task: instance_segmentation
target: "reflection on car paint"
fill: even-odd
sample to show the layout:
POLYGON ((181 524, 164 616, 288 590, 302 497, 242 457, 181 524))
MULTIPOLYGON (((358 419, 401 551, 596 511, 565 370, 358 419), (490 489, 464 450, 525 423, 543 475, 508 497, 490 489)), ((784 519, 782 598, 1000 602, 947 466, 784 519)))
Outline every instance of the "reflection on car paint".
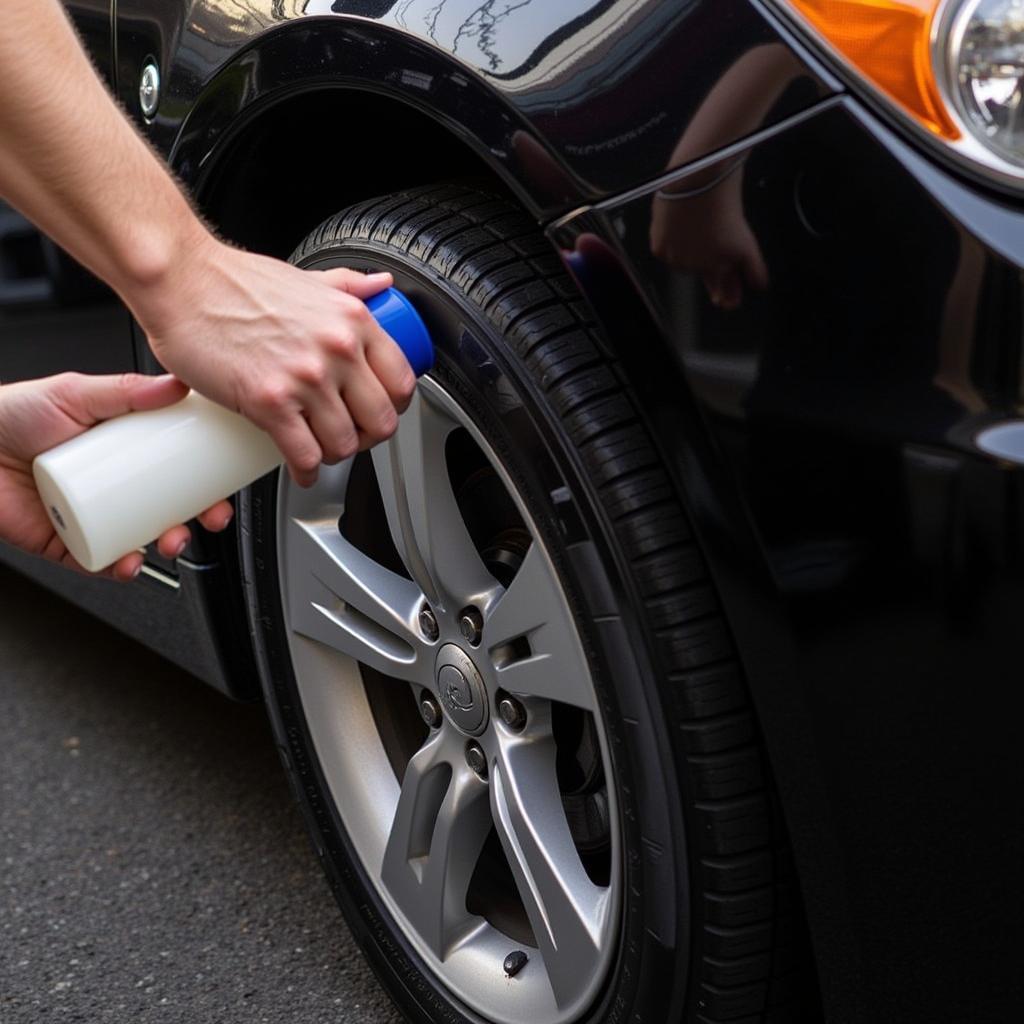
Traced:
MULTIPOLYGON (((276 69, 259 72, 268 47, 285 49, 296 81, 358 71, 362 81, 375 79, 395 96, 422 94, 465 69, 493 88, 494 113, 473 111, 472 132, 512 174, 550 185, 551 166, 536 174, 537 149, 558 169, 560 184, 551 201, 562 209, 653 177, 678 162, 672 151, 695 111, 695 105, 746 52, 779 43, 777 31, 747 0, 574 0, 564 3, 530 0, 494 5, 473 0, 313 0, 280 4, 265 0, 200 0, 168 5, 157 15, 148 0, 118 0, 119 89, 128 103, 145 56, 156 53, 171 70, 165 77, 165 107, 149 134, 158 145, 170 149, 182 125, 175 113, 225 75, 233 75, 231 87, 219 89, 218 114, 230 103, 237 113, 283 83, 276 69), (318 27, 315 40, 302 32, 305 21, 318 27)), ((794 71, 794 83, 771 109, 777 119, 809 106, 835 88, 802 63, 794 71)), ((189 121, 203 117, 201 104, 189 121)), ((722 135, 712 143, 734 140, 722 135)))
MULTIPOLYGON (((753 145, 563 222, 552 232, 597 308, 609 312, 600 290, 633 295, 656 333, 668 339, 701 416, 693 420, 649 377, 651 416, 659 435, 677 438, 673 456, 743 647, 760 652, 748 667, 770 733, 786 738, 772 753, 782 779, 813 773, 824 781, 838 849, 857 848, 857 872, 836 885, 845 886, 869 990, 891 990, 901 975, 886 959, 886 926, 877 911, 912 856, 920 892, 934 891, 958 870, 955 843, 945 852, 926 839, 939 818, 964 834, 981 815, 1001 812, 983 793, 1004 772, 1018 771, 1006 729, 998 743, 970 740, 971 767, 957 783, 948 759, 952 723, 966 716, 969 730, 985 728, 979 707, 999 706, 1006 681, 1018 674, 1019 609, 1024 608, 1024 478, 1003 450, 984 441, 992 424, 1019 424, 1024 343, 1021 263, 1007 257, 1017 214, 973 194, 978 224, 999 239, 1002 253, 987 246, 944 205, 961 202, 956 182, 925 189, 902 162, 908 157, 865 116, 843 101, 755 137, 753 145), (908 777, 896 778, 890 769, 909 743, 929 754, 908 777), (735 552, 749 535, 767 572, 735 552), (901 838, 899 850, 879 832, 879 814, 901 838), (805 729, 816 738, 813 751, 800 739, 805 729), (761 631, 752 609, 773 625, 761 631)), ((906 931, 923 945, 945 919, 919 903, 906 931)), ((998 916, 1006 892, 995 886, 983 913, 998 916)), ((650 356, 621 352, 635 375, 650 356)), ((997 870, 1011 872, 1009 852, 997 870)))

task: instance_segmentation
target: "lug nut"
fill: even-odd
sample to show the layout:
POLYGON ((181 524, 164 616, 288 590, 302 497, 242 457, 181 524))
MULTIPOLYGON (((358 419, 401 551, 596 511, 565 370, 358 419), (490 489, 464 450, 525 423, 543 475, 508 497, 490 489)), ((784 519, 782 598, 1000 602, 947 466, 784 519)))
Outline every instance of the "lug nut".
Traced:
POLYGON ((503 963, 503 969, 507 977, 514 977, 525 966, 528 961, 528 956, 523 950, 515 950, 508 954, 503 963))
POLYGON ((433 642, 437 640, 439 635, 439 627, 435 616, 430 606, 424 605, 419 614, 419 622, 420 628, 424 636, 429 642, 433 642))
POLYGON ((519 731, 525 726, 527 718, 526 710, 520 702, 512 697, 503 697, 499 703, 498 709, 499 715, 506 726, 515 731, 519 731))
POLYGON ((487 775, 487 758, 482 748, 477 743, 470 743, 466 749, 466 761, 469 767, 479 776, 485 779, 487 775))
POLYGON ((474 647, 480 644, 483 625, 481 613, 476 607, 470 606, 463 610, 459 619, 459 626, 461 634, 468 643, 474 647))
POLYGON ((437 701, 429 694, 425 691, 421 698, 419 707, 421 716, 423 720, 431 729, 435 729, 439 728, 442 722, 442 711, 437 701))

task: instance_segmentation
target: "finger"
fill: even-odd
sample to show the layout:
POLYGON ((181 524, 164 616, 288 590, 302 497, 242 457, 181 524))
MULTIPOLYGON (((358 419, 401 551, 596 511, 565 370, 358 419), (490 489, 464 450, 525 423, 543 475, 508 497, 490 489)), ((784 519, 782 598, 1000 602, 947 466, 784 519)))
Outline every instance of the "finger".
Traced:
POLYGON ((365 274, 346 268, 334 268, 319 272, 327 283, 358 298, 364 300, 393 285, 393 276, 388 272, 378 272, 365 274))
POLYGON ((56 395, 62 408, 74 421, 86 426, 130 412, 159 408, 180 400, 187 394, 188 388, 172 375, 152 377, 134 373, 96 376, 73 373, 62 376, 56 395))
POLYGON ((382 330, 378 330, 372 336, 366 348, 366 359, 370 369, 383 388, 393 405, 400 413, 405 411, 409 404, 416 385, 415 375, 403 351, 393 339, 382 330))
POLYGON ((333 385, 328 385, 330 390, 317 395, 314 401, 309 404, 306 411, 307 418, 321 451, 323 463, 333 465, 353 455, 359 450, 359 440, 353 418, 341 395, 333 389, 333 385))
POLYGON ((322 452, 309 424, 298 410, 279 417, 272 422, 263 426, 271 436, 286 461, 290 475, 297 484, 304 487, 311 486, 317 479, 319 466, 322 460, 322 452))
POLYGON ((368 363, 364 361, 345 379, 342 397, 361 436, 361 446, 365 448, 389 438, 398 426, 398 414, 394 404, 381 382, 372 371, 368 363))
POLYGON ((216 503, 198 516, 198 520, 205 529, 212 532, 219 532, 228 526, 234 515, 234 510, 230 502, 226 499, 216 503))
POLYGON ((142 552, 134 551, 123 556, 111 565, 96 572, 90 572, 72 555, 58 535, 54 534, 40 553, 42 557, 82 575, 97 578, 111 578, 125 583, 139 575, 144 559, 142 552))
POLYGON ((184 525, 177 525, 164 532, 157 540, 157 549, 164 558, 173 559, 181 555, 187 546, 191 536, 189 529, 184 525))
POLYGON ((136 578, 141 570, 144 558, 140 552, 133 552, 117 560, 114 565, 103 571, 99 575, 109 576, 121 582, 127 582, 136 578))
POLYGON ((43 548, 38 554, 43 558, 83 575, 113 576, 113 566, 94 574, 85 569, 74 557, 63 542, 58 534, 53 533, 43 548))

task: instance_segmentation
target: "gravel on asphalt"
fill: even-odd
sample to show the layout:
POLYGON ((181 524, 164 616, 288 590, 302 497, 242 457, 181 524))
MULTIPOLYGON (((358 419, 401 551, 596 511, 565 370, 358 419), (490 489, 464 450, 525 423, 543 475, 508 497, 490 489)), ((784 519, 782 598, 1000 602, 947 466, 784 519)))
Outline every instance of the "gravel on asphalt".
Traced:
POLYGON ((229 1022, 394 1024, 400 1019, 361 958, 328 890, 283 777, 262 708, 233 703, 147 650, 7 569, 0 568, 0 1019, 6 1024, 54 1020, 100 1022, 229 1022))

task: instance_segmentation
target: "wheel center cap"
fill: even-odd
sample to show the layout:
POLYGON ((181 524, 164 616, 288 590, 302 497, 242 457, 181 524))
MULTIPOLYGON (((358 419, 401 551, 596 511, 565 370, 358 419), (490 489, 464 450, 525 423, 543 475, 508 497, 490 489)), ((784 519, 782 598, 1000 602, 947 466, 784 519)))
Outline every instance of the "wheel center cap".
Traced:
POLYGON ((457 728, 470 735, 478 735, 484 730, 488 716, 488 700, 483 681, 473 662, 460 647, 454 644, 445 644, 439 650, 435 667, 439 699, 446 715, 457 728))

